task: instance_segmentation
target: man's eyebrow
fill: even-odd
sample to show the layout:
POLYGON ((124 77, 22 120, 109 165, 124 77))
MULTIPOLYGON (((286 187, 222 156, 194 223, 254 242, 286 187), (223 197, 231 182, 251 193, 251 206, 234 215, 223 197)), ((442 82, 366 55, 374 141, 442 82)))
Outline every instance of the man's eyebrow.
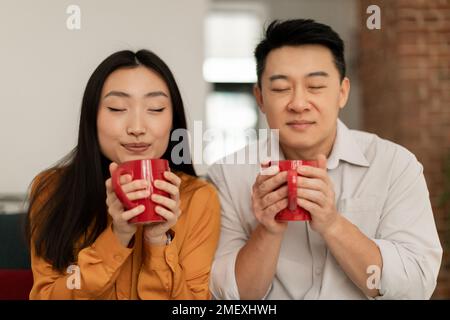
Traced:
MULTIPOLYGON (((104 96, 104 98, 106 98, 110 96, 122 97, 126 98, 130 98, 131 96, 131 95, 125 92, 121 91, 110 91, 109 93, 104 96)), ((144 97, 156 97, 161 96, 168 97, 167 94, 161 91, 153 91, 145 94, 144 97)))
POLYGON ((284 80, 288 80, 288 77, 285 75, 280 74, 276 74, 271 76, 270 75, 269 80, 272 81, 278 80, 280 79, 284 80))
POLYGON ((329 74, 327 72, 321 71, 317 71, 309 73, 305 76, 308 77, 313 77, 318 76, 329 77, 329 74))
MULTIPOLYGON (((329 77, 329 75, 327 72, 323 71, 314 71, 316 72, 311 72, 305 75, 306 78, 320 76, 325 77, 329 77)), ((280 80, 278 79, 284 80, 288 80, 288 76, 281 74, 277 74, 270 76, 269 79, 271 81, 280 80)))

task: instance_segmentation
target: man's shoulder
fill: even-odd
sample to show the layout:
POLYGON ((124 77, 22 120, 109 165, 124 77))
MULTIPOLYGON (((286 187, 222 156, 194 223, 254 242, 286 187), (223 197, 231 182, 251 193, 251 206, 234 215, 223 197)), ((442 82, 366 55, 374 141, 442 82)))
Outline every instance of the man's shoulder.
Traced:
POLYGON ((400 164, 404 164, 412 162, 418 162, 416 156, 409 150, 406 147, 395 142, 381 137, 376 134, 359 130, 350 130, 350 132, 356 142, 360 147, 369 162, 371 163, 375 161, 389 161, 393 163, 395 162, 400 164))

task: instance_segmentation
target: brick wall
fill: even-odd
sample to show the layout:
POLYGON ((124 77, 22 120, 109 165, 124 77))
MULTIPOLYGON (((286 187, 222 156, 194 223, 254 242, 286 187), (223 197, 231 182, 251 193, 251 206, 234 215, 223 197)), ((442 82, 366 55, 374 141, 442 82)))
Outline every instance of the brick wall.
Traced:
POLYGON ((359 32, 360 48, 358 63, 360 71, 360 83, 362 90, 362 102, 363 128, 380 136, 398 143, 412 151, 423 165, 441 241, 444 247, 444 256, 436 290, 432 298, 437 299, 450 298, 450 257, 448 252, 450 248, 450 206, 443 208, 438 205, 444 186, 443 168, 445 159, 450 153, 450 0, 360 0, 359 4, 360 28, 359 32), (366 26, 366 19, 370 16, 366 12, 367 7, 374 4, 381 8, 381 30, 369 30, 366 26))

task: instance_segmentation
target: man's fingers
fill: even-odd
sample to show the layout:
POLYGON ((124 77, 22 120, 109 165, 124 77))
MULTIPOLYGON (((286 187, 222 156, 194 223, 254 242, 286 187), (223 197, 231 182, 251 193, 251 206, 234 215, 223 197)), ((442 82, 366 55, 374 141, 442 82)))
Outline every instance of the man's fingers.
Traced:
POLYGON ((260 196, 264 196, 269 193, 273 191, 279 187, 287 181, 287 171, 282 171, 284 172, 279 172, 278 174, 267 179, 260 184, 258 188, 259 194, 260 196))
POLYGON ((273 219, 276 214, 288 206, 288 199, 281 199, 264 210, 264 216, 265 214, 268 218, 273 219))
POLYGON ((256 179, 255 184, 258 185, 269 179, 278 173, 279 173, 279 167, 277 166, 270 166, 272 167, 265 168, 261 168, 261 170, 256 179))
POLYGON ((327 168, 327 159, 324 154, 320 154, 317 156, 318 166, 319 168, 324 169, 326 170, 327 168))
POLYGON ((288 195, 288 186, 286 185, 278 189, 265 195, 262 200, 262 208, 266 208, 282 199, 287 197, 288 195))
POLYGON ((310 178, 298 176, 297 179, 297 186, 298 188, 302 188, 314 190, 326 190, 327 185, 326 184, 323 180, 319 179, 310 178))

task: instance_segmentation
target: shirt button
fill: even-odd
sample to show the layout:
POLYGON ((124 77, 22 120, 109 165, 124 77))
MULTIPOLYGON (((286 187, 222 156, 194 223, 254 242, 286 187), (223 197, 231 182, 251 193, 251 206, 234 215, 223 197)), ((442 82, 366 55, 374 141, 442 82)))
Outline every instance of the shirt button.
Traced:
POLYGON ((123 258, 122 257, 121 255, 115 255, 114 258, 116 261, 121 262, 123 258))

